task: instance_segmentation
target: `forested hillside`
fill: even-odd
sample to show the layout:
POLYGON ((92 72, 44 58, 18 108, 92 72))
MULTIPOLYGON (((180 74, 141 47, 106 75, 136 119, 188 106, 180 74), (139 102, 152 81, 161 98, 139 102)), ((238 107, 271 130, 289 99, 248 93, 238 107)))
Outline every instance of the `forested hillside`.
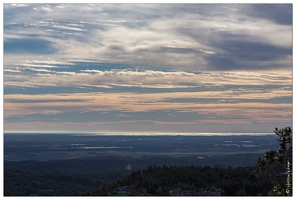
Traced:
POLYGON ((240 196, 238 195, 248 196, 267 195, 288 196, 292 196, 292 131, 289 126, 284 129, 275 129, 275 133, 279 136, 279 146, 277 150, 272 149, 266 152, 263 158, 259 158, 255 167, 247 168, 240 167, 236 168, 223 168, 220 166, 207 167, 185 166, 165 166, 161 167, 157 166, 151 166, 146 170, 139 170, 110 185, 106 185, 100 189, 88 195, 113 195, 117 196, 124 195, 134 195, 138 196, 142 195, 163 196, 177 196, 184 195, 199 196, 203 195, 207 196, 212 194, 216 196, 224 195, 229 196, 240 196))
POLYGON ((219 189, 223 189, 223 195, 230 196, 245 195, 249 195, 253 196, 258 195, 267 195, 267 193, 272 187, 270 178, 268 175, 258 176, 254 173, 254 168, 241 168, 243 167, 234 168, 230 167, 224 168, 217 166, 212 167, 208 166, 204 167, 190 166, 173 166, 169 167, 165 166, 149 166, 149 168, 145 170, 140 170, 132 172, 130 175, 112 184, 106 185, 103 188, 88 194, 89 195, 133 195, 133 194, 137 195, 168 196, 170 191, 178 189, 185 191, 196 191, 201 193, 214 188, 219 189), (126 187, 134 189, 133 193, 123 192, 122 192, 121 188, 126 187))
POLYGON ((70 196, 82 194, 89 192, 99 187, 103 186, 103 184, 110 183, 111 180, 115 180, 122 176, 119 174, 99 174, 101 173, 93 174, 70 174, 52 173, 32 172, 28 172, 16 170, 5 170, 4 177, 4 196, 29 196, 33 195, 40 196, 70 196))
POLYGON ((79 159, 61 160, 39 161, 28 160, 26 161, 4 161, 4 196, 26 196, 34 194, 40 196, 72 196, 78 194, 86 194, 98 188, 102 188, 104 184, 110 184, 125 176, 133 173, 133 171, 143 170, 147 170, 152 163, 156 166, 178 166, 181 162, 183 166, 207 166, 212 166, 216 164, 225 168, 231 166, 234 168, 238 166, 255 166, 257 154, 236 154, 238 155, 216 156, 200 159, 196 156, 184 157, 152 156, 146 157, 141 159, 129 157, 116 157, 108 156, 95 159, 79 159))

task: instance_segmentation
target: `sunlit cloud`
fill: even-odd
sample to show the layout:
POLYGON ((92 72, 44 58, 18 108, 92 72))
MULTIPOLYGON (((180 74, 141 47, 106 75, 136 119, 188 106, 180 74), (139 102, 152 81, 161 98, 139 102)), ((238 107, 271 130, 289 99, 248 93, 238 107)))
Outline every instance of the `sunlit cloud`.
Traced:
POLYGON ((18 69, 9 69, 12 70, 18 70, 21 66, 26 67, 24 69, 40 72, 49 72, 44 74, 23 74, 21 83, 17 83, 11 80, 17 81, 13 75, 8 75, 4 74, 5 86, 20 84, 24 87, 51 85, 60 86, 92 86, 96 87, 99 85, 106 87, 119 86, 155 88, 183 88, 196 86, 200 85, 207 86, 240 85, 258 85, 256 86, 265 85, 292 85, 292 73, 283 71, 271 72, 250 72, 246 71, 240 72, 210 72, 194 73, 182 71, 174 71, 170 72, 150 70, 141 71, 121 70, 110 70, 106 71, 98 70, 81 70, 76 72, 72 71, 56 71, 53 69, 43 69, 46 68, 57 68, 57 67, 49 65, 22 64, 18 69))
MULTIPOLYGON (((224 92, 216 91, 218 92, 204 92, 188 93, 184 92, 174 93, 152 93, 148 94, 128 93, 92 93, 84 94, 80 93, 68 95, 66 94, 32 95, 22 95, 18 94, 12 95, 5 95, 4 101, 6 105, 4 111, 4 116, 22 115, 26 115, 34 113, 49 114, 60 112, 77 111, 111 111, 134 112, 168 111, 172 110, 184 112, 194 112, 206 115, 237 116, 247 117, 249 118, 257 116, 266 117, 266 112, 268 116, 273 115, 275 110, 282 109, 283 111, 279 115, 283 116, 291 113, 291 104, 287 103, 276 103, 249 102, 227 103, 216 102, 210 103, 186 102, 166 102, 166 99, 183 98, 183 99, 196 97, 197 99, 208 98, 218 98, 237 99, 237 98, 246 99, 246 94, 241 95, 232 91, 224 92)), ((270 98, 278 96, 276 92, 270 92, 265 98, 270 98)), ((252 96, 248 99, 256 99, 256 96, 252 96)), ((263 97, 259 94, 257 98, 259 99, 263 97)))

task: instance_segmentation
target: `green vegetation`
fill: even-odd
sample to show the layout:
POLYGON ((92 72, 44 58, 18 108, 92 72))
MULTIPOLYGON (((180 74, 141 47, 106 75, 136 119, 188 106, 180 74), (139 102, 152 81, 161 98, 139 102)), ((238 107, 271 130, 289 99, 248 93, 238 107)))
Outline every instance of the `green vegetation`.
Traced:
POLYGON ((273 185, 273 190, 269 191, 269 195, 278 196, 292 196, 292 131, 290 127, 286 127, 285 129, 278 129, 276 128, 274 132, 279 136, 279 146, 277 150, 272 149, 272 150, 266 152, 263 159, 260 157, 257 162, 257 173, 261 175, 264 174, 264 175, 268 174, 271 178, 273 185))

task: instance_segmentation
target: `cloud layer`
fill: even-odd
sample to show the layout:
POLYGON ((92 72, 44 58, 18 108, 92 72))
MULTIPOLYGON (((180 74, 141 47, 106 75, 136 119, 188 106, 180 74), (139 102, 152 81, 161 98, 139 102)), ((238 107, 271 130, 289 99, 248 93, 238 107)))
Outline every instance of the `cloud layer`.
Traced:
POLYGON ((268 132, 273 130, 274 126, 291 126, 292 120, 292 4, 287 4, 4 4, 4 131, 43 131, 42 127, 49 131, 121 131, 208 132, 249 132, 268 132))
POLYGON ((291 68, 292 60, 292 10, 291 4, 273 5, 227 4, 223 5, 183 4, 117 4, 78 4, 47 5, 39 4, 29 4, 21 6, 5 4, 4 9, 4 49, 7 54, 18 54, 22 52, 26 54, 40 54, 51 58, 70 59, 86 59, 104 62, 127 63, 137 65, 160 66, 164 68, 169 68, 189 70, 242 70, 281 68, 291 68), (255 14, 259 9, 261 14, 255 14))

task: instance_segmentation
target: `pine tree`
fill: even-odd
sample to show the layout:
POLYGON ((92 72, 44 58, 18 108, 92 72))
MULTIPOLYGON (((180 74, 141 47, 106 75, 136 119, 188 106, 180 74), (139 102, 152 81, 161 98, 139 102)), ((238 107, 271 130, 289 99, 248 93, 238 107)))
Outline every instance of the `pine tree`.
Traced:
POLYGON ((287 128, 281 129, 275 128, 275 134, 279 136, 279 146, 277 150, 271 150, 266 152, 263 158, 259 158, 257 162, 257 170, 258 174, 267 173, 274 177, 273 178, 273 186, 274 184, 273 190, 269 192, 269 195, 284 196, 292 196, 292 131, 290 127, 285 127, 287 128))

